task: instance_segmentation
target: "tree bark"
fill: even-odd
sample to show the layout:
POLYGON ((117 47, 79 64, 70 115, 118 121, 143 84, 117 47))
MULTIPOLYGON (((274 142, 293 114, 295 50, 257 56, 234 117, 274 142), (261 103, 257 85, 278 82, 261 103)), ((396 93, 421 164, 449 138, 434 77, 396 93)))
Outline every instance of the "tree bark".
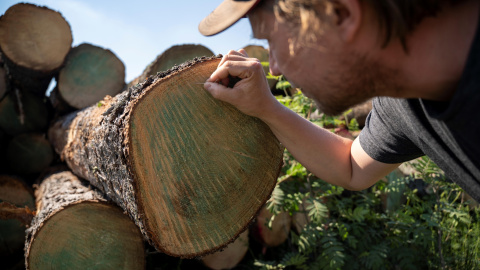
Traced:
POLYGON ((68 171, 58 171, 46 177, 35 192, 37 209, 38 213, 34 218, 28 231, 25 243, 25 261, 27 269, 145 269, 144 243, 141 234, 136 226, 120 208, 108 202, 100 192, 94 189, 68 171))
POLYGON ((115 95, 121 92, 125 85, 125 67, 121 60, 111 51, 89 44, 84 43, 72 49, 69 53, 66 58, 64 67, 60 70, 57 81, 57 87, 58 94, 63 98, 59 101, 64 101, 69 105, 77 109, 81 109, 95 104, 101 100, 107 95, 115 95))
POLYGON ((170 255, 190 258, 207 254, 220 249, 235 239, 247 226, 271 194, 283 161, 283 148, 266 124, 257 119, 243 114, 230 105, 214 99, 201 86, 216 68, 220 58, 201 58, 150 78, 143 83, 113 98, 109 97, 102 101, 100 106, 96 105, 66 116, 50 127, 49 137, 56 150, 75 173, 88 180, 129 213, 146 237, 157 249, 170 255))
POLYGON ((17 207, 22 208, 29 207, 27 208, 33 210, 35 206, 33 192, 20 178, 4 175, 0 175, 0 258, 6 259, 8 257, 13 255, 17 252, 21 252, 25 237, 25 224, 16 217, 22 216, 21 213, 14 213, 17 207))
POLYGON ((155 60, 147 66, 140 76, 136 78, 129 83, 128 87, 132 87, 139 83, 143 82, 150 76, 156 75, 158 72, 162 72, 166 71, 170 69, 175 65, 179 65, 196 57, 198 58, 204 56, 209 57, 215 54, 209 49, 199 44, 198 45, 192 44, 185 44, 183 45, 177 45, 173 46, 166 50, 161 54, 157 56, 155 60))
POLYGON ((13 85, 12 89, 17 88, 23 91, 31 91, 43 97, 52 78, 61 66, 65 58, 71 47, 72 41, 72 36, 70 27, 61 14, 45 7, 41 7, 30 4, 20 3, 10 7, 0 19, 0 46, 3 53, 3 58, 5 62, 6 72, 10 77, 13 85))

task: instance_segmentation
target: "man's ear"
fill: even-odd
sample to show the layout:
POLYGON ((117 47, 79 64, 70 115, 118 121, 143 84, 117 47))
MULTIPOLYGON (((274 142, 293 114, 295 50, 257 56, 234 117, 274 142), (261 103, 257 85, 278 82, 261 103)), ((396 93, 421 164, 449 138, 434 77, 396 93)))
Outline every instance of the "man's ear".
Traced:
POLYGON ((362 21, 362 7, 359 0, 337 0, 333 2, 333 7, 336 18, 336 26, 339 30, 340 37, 346 42, 351 42, 359 31, 362 21))

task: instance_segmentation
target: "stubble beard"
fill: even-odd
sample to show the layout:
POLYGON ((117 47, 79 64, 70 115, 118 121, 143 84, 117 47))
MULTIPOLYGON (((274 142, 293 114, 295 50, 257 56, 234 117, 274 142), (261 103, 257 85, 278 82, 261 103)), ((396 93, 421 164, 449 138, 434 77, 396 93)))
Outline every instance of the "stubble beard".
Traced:
POLYGON ((376 62, 368 59, 367 57, 356 54, 339 56, 338 61, 338 66, 333 66, 328 69, 326 73, 321 76, 314 91, 309 91, 312 98, 320 111, 328 115, 339 115, 354 106, 376 96, 397 96, 400 91, 400 87, 395 82, 395 77, 396 71, 383 67, 376 62))

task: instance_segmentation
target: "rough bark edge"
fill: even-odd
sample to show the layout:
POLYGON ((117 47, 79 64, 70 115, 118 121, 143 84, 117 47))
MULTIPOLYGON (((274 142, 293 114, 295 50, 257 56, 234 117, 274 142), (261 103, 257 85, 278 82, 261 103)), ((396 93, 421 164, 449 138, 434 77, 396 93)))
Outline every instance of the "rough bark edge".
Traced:
MULTIPOLYGON (((84 181, 81 180, 75 184, 78 190, 79 187, 84 188, 84 193, 91 192, 91 198, 87 199, 77 199, 65 197, 63 201, 55 204, 53 204, 54 208, 43 208, 41 205, 43 200, 43 196, 37 197, 36 201, 37 205, 37 212, 36 216, 32 219, 31 225, 26 231, 25 245, 24 249, 25 257, 25 265, 26 269, 29 269, 29 264, 28 260, 30 251, 32 245, 35 240, 35 237, 42 228, 44 224, 44 222, 48 220, 57 213, 69 207, 71 207, 81 203, 88 202, 111 204, 99 191, 93 188, 84 181)), ((58 174, 69 172, 70 171, 56 171, 46 176, 45 180, 53 175, 58 174)), ((51 200, 55 200, 55 198, 51 198, 51 200)), ((72 174, 75 178, 79 179, 78 178, 72 174)))
MULTIPOLYGON (((166 52, 175 47, 188 46, 202 46, 210 51, 212 53, 209 55, 214 55, 212 50, 204 45, 203 44, 185 43, 186 44, 181 44, 172 46, 167 49, 160 54, 156 56, 156 58, 148 64, 148 65, 142 72, 139 76, 135 78, 131 81, 127 83, 127 88, 134 87, 140 83, 144 82, 149 76, 155 76, 154 74, 150 75, 147 75, 152 72, 152 70, 153 66, 157 64, 164 56, 166 52)), ((196 58, 201 58, 200 56, 196 58)), ((209 56, 205 56, 203 57, 207 57, 209 56)), ((173 66, 172 69, 174 68, 173 66)))
MULTIPOLYGON (((138 203, 138 199, 135 192, 138 188, 137 183, 134 179, 134 174, 128 147, 130 140, 128 133, 130 117, 133 108, 140 99, 154 87, 152 85, 164 80, 197 64, 212 60, 221 59, 222 55, 218 56, 195 58, 171 69, 148 77, 144 82, 134 86, 112 98, 107 98, 103 101, 111 106, 105 106, 102 118, 99 125, 104 127, 106 131, 101 141, 101 145, 97 145, 98 150, 102 151, 102 155, 83 153, 84 159, 88 162, 82 165, 88 169, 68 164, 75 173, 85 178, 94 186, 100 189, 110 199, 119 205, 131 218, 139 228, 142 234, 148 243, 160 251, 168 255, 183 258, 195 258, 213 253, 224 248, 234 240, 253 223, 261 208, 252 216, 252 220, 248 223, 229 241, 224 244, 202 252, 181 255, 169 253, 153 240, 151 231, 146 226, 144 220, 145 215, 138 203), (105 174, 112 180, 97 180, 101 178, 106 179, 105 174), (106 161, 105 157, 114 157, 106 161)), ((61 124, 64 130, 74 131, 81 128, 81 123, 74 121, 80 113, 79 119, 91 119, 90 115, 96 113, 98 109, 95 105, 64 116, 61 124), (71 122, 75 122, 79 126, 73 126, 71 122)), ((62 159, 70 149, 68 142, 53 143, 57 153, 61 153, 62 159), (63 148, 56 147, 63 144, 63 148)), ((279 161, 277 177, 283 165, 283 160, 279 161)), ((276 181, 270 189, 270 195, 276 185, 276 181)), ((87 136, 82 136, 81 140, 87 140, 87 136)), ((269 198, 267 197, 261 205, 263 206, 269 198)))
MULTIPOLYGON (((142 86, 143 91, 139 91, 134 87, 130 88, 127 98, 131 98, 130 99, 125 107, 124 112, 117 120, 122 119, 123 125, 126 129, 126 132, 120 134, 129 136, 122 138, 123 146, 130 146, 130 141, 131 141, 129 133, 131 113, 137 104, 156 84, 168 79, 172 76, 193 66, 211 60, 221 59, 223 55, 216 55, 218 56, 195 58, 179 66, 175 66, 171 69, 164 72, 158 73, 154 76, 149 76, 142 86)), ((170 253, 161 246, 153 241, 150 228, 146 227, 146 223, 142 225, 142 233, 145 232, 145 235, 151 245, 155 247, 158 250, 168 255, 187 259, 196 258, 211 254, 224 249, 231 243, 235 241, 245 230, 251 226, 261 210, 263 205, 270 199, 267 196, 259 208, 248 223, 235 234, 232 239, 231 239, 224 244, 202 252, 181 255, 170 253)), ((123 151, 125 159, 128 165, 128 172, 131 180, 135 174, 133 160, 130 158, 129 147, 123 147, 123 151)), ((138 216, 144 216, 143 208, 138 206, 138 216)), ((283 160, 281 160, 278 167, 277 178, 283 165, 283 160)), ((269 194, 271 194, 276 185, 276 181, 270 188, 269 194)), ((135 197, 136 205, 140 205, 138 197, 135 197)), ((135 190, 138 190, 138 182, 135 180, 135 190)))

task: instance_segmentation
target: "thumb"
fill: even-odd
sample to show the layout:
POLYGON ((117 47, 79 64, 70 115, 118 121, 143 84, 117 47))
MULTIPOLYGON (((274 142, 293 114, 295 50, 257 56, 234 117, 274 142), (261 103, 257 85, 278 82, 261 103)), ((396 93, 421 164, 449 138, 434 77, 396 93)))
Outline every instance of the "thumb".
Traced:
POLYGON ((230 101, 235 99, 235 96, 237 91, 235 91, 231 88, 229 88, 218 83, 211 82, 207 82, 204 84, 204 88, 215 98, 226 102, 231 103, 230 101))

